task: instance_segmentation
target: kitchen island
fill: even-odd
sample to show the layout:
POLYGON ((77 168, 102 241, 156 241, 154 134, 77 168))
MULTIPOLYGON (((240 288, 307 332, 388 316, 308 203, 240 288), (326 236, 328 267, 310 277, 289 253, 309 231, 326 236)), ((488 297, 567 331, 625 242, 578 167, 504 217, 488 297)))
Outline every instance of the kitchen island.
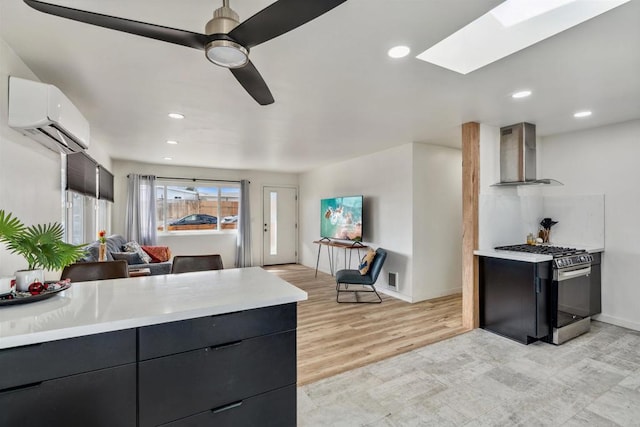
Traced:
POLYGON ((296 397, 296 302, 306 299, 306 293, 260 268, 248 268, 75 283, 67 290, 47 300, 21 305, 0 307, 0 406, 0 425, 47 426, 90 425, 94 426, 207 425, 242 425, 261 420, 261 425, 295 425, 296 397))

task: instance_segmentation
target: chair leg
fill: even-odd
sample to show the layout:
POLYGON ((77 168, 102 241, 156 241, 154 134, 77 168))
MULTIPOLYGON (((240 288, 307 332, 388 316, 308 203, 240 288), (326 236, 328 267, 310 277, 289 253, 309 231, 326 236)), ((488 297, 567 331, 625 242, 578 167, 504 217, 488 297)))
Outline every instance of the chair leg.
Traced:
POLYGON ((373 303, 378 304, 382 302, 382 299, 376 290, 374 285, 360 285, 363 286, 371 286, 371 291, 361 290, 348 290, 348 284, 344 283, 346 289, 341 290, 340 285, 337 281, 336 288, 336 303, 373 303), (360 301, 358 297, 359 293, 375 293, 376 297, 377 297, 377 301, 360 301), (346 293, 344 292, 353 293, 356 301, 340 301, 339 297, 341 293, 346 293))

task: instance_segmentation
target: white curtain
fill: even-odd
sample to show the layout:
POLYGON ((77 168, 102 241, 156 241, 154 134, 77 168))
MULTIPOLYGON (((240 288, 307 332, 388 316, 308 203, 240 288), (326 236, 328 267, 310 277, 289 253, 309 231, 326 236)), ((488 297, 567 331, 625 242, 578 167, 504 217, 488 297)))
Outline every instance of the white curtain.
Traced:
POLYGON ((151 175, 146 175, 128 174, 128 190, 126 212, 125 234, 128 241, 135 241, 142 245, 156 245, 157 239, 156 214, 156 194, 155 185, 156 177, 151 175))
POLYGON ((250 215, 249 194, 249 186, 250 182, 247 180, 240 180, 240 204, 238 222, 237 247, 236 250, 236 267, 240 268, 252 266, 251 246, 250 215))

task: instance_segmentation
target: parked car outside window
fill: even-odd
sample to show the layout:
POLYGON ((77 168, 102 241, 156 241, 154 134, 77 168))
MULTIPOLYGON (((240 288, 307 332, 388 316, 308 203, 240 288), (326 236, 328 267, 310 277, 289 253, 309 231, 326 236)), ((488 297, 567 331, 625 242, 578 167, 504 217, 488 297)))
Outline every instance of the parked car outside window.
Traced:
POLYGON ((169 230, 190 229, 209 229, 207 228, 215 229, 217 224, 217 217, 212 215, 204 214, 191 214, 178 219, 173 221, 169 223, 169 230))
POLYGON ((238 219, 238 216, 236 215, 232 215, 234 216, 227 216, 222 219, 222 224, 236 223, 238 219))

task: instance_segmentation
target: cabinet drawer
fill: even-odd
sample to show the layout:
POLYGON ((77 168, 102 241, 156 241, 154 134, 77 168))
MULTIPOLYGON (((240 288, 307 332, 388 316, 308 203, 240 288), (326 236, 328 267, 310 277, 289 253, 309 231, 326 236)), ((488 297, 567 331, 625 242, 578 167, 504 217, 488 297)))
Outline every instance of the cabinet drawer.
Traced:
POLYGON ((240 340, 283 331, 294 330, 296 326, 296 303, 289 304, 206 317, 143 327, 139 329, 139 359, 143 360, 216 345, 236 340, 240 340))
POLYGON ((40 427, 44 426, 51 427, 88 426, 96 427, 135 426, 136 422, 136 364, 129 364, 122 366, 84 373, 47 381, 29 386, 7 390, 0 393, 0 426, 40 427))
POLYGON ((293 385, 269 392, 240 401, 235 402, 194 415, 177 421, 162 425, 162 427, 232 427, 239 426, 248 427, 252 426, 261 427, 296 427, 296 387, 293 385))
POLYGON ((0 364, 2 371, 0 378, 0 390, 18 386, 89 371, 136 362, 136 335, 134 329, 112 332, 48 342, 39 344, 0 350, 0 364))
POLYGON ((272 390, 296 383, 296 330, 229 343, 221 346, 211 347, 145 361, 139 363, 139 416, 140 426, 151 426, 169 422, 245 399, 272 390))

